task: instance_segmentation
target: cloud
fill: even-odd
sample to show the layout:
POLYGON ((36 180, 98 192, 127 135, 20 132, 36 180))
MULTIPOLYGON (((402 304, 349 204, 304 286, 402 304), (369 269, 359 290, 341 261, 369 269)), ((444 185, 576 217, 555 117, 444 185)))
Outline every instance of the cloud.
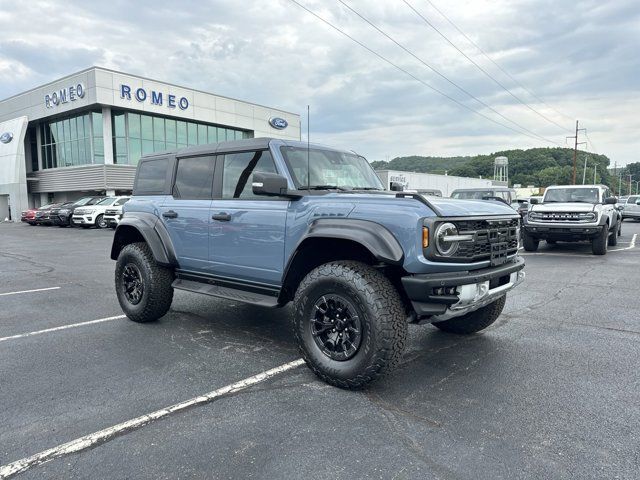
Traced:
MULTIPOLYGON (((13 3, 11 11, 0 12, 0 99, 94 64, 301 113, 305 125, 306 104, 311 106, 311 129, 314 140, 354 149, 372 159, 409 154, 446 155, 489 153, 500 149, 550 145, 503 128, 455 104, 376 57, 287 0, 268 2, 223 0, 171 2, 157 0, 94 2, 31 1, 13 3)), ((561 129, 541 118, 486 76, 410 10, 402 1, 344 0, 439 71, 519 125, 563 145, 578 117, 599 149, 620 164, 636 160, 639 149, 640 69, 640 6, 636 0, 584 1, 579 8, 567 0, 482 0, 453 4, 438 0, 432 2, 520 82, 526 89, 498 70, 427 3, 420 0, 408 1, 477 63, 520 98, 567 130, 561 129), (527 88, 544 100, 552 109, 528 93, 527 88)), ((497 121, 508 123, 419 63, 334 0, 298 0, 305 5, 418 78, 497 121)))

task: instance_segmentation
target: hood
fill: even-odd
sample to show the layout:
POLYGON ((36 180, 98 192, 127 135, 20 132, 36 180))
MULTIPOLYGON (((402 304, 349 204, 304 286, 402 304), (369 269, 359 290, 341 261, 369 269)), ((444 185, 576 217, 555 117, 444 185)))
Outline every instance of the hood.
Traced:
POLYGON ((538 204, 532 206, 532 211, 544 213, 545 212, 575 212, 579 213, 586 212, 590 212, 594 211, 594 204, 586 203, 548 203, 546 204, 538 204))
POLYGON ((477 216, 496 215, 513 215, 518 213, 514 209, 509 206, 498 201, 484 200, 467 200, 426 196, 426 200, 435 206, 439 211, 442 216, 451 217, 477 216))

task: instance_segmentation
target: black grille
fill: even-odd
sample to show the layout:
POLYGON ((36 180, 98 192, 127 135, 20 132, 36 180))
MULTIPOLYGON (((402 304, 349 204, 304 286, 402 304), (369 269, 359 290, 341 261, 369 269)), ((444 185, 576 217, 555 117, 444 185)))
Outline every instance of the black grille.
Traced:
POLYGON ((492 245, 496 243, 507 243, 507 254, 510 255, 517 253, 518 245, 518 234, 517 229, 519 225, 519 219, 515 218, 513 219, 492 220, 490 219, 468 220, 453 221, 457 228, 460 235, 474 235, 474 241, 460 243, 454 256, 446 258, 448 260, 467 262, 474 262, 488 260, 491 258, 491 253, 492 245))

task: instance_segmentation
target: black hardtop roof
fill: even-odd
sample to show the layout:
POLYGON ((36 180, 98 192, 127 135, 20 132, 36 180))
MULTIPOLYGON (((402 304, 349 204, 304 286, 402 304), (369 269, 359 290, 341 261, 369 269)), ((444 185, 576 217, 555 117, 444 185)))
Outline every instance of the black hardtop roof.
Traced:
POLYGON ((355 154, 355 152, 348 152, 344 150, 318 144, 310 143, 309 145, 305 142, 279 139, 268 137, 260 137, 256 138, 228 141, 210 144, 193 146, 148 154, 141 157, 142 159, 155 158, 169 155, 174 156, 187 156, 220 153, 240 152, 249 150, 268 149, 271 142, 276 142, 280 145, 304 148, 321 148, 325 150, 355 154))

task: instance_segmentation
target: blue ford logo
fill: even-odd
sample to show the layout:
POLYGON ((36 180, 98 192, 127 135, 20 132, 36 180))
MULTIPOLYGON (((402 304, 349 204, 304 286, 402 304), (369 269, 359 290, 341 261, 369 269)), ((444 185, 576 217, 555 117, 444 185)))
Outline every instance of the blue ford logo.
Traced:
MULTIPOLYGON (((7 144, 12 141, 13 137, 13 133, 9 132, 6 132, 1 135, 0 136, 0 142, 7 144)), ((285 125, 286 127, 286 123, 285 121, 285 125)))
POLYGON ((280 130, 285 129, 288 125, 288 123, 285 119, 277 117, 273 117, 269 119, 269 124, 274 128, 280 130))

